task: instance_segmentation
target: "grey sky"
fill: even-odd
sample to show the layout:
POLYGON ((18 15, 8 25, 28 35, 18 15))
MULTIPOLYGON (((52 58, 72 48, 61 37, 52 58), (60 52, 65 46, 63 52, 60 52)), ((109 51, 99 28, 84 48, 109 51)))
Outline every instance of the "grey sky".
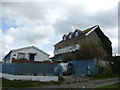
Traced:
POLYGON ((105 5, 102 0, 98 2, 94 0, 92 0, 94 3, 87 1, 88 2, 83 1, 76 3, 78 2, 39 2, 35 3, 31 2, 32 3, 24 2, 20 2, 12 3, 14 2, 8 3, 9 2, 3 3, 2 4, 2 12, 0 12, 2 16, 2 18, 6 18, 6 21, 3 21, 12 27, 0 34, 1 37, 2 35, 2 44, 4 45, 0 46, 1 47, 2 47, 3 56, 10 50, 16 48, 22 47, 23 46, 34 45, 50 54, 52 57, 53 55, 53 45, 61 40, 62 35, 71 31, 73 31, 77 28, 83 30, 95 25, 100 25, 101 28, 104 33, 109 37, 113 44, 112 43, 113 49, 113 53, 117 53, 118 47, 117 48, 118 40, 118 16, 117 12, 118 6, 117 7, 118 2, 113 2, 111 1, 105 5), (13 27, 14 25, 18 27, 13 27), (10 22, 12 21, 13 23, 10 22))

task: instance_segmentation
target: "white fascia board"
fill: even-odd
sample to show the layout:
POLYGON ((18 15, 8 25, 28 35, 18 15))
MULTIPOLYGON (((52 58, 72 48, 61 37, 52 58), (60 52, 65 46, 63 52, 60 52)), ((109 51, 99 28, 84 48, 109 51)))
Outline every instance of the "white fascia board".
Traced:
POLYGON ((88 35, 95 30, 98 26, 96 26, 96 27, 92 29, 92 30, 85 34, 87 36, 88 35))

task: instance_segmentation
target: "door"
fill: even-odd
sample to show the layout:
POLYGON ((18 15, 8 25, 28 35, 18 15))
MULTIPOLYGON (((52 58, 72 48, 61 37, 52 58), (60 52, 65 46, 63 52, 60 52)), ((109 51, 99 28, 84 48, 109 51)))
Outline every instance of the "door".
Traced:
POLYGON ((30 60, 34 61, 35 57, 35 54, 29 54, 29 60, 30 60))

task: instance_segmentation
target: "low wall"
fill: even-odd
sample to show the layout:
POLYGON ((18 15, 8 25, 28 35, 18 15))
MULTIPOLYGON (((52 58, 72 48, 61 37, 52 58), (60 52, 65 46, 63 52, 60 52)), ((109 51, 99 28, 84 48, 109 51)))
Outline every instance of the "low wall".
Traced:
POLYGON ((30 81, 28 80, 33 81, 38 81, 45 82, 54 81, 58 81, 58 76, 30 76, 20 75, 16 75, 6 74, 2 74, 2 77, 6 79, 13 80, 23 80, 30 81))

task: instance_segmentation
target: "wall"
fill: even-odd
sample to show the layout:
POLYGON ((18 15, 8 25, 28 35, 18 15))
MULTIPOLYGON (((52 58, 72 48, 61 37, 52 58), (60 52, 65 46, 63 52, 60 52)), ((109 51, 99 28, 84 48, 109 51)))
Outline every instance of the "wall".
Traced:
POLYGON ((95 43, 98 44, 99 44, 100 41, 96 33, 95 32, 94 30, 92 33, 91 31, 91 33, 87 35, 86 40, 87 42, 91 42, 90 41, 95 43))
POLYGON ((96 64, 100 67, 110 67, 110 61, 107 61, 99 59, 97 61, 96 59, 96 64))
POLYGON ((91 67, 90 68, 90 74, 93 75, 98 73, 98 68, 96 67, 95 60, 91 60, 93 59, 89 60, 80 60, 68 61, 69 64, 70 62, 73 66, 74 74, 76 76, 86 76, 88 74, 87 70, 87 66, 91 67))
POLYGON ((67 46, 63 48, 56 50, 55 50, 54 54, 57 55, 57 54, 61 54, 69 52, 75 51, 79 49, 80 49, 80 45, 77 44, 72 46, 67 46))
POLYGON ((17 58, 18 53, 25 53, 25 58, 29 60, 29 53, 36 53, 35 57, 35 61, 38 61, 49 60, 49 56, 43 53, 36 49, 32 48, 29 48, 20 50, 16 51, 13 51, 11 54, 10 62, 11 60, 12 62, 12 58, 18 59, 17 58), (13 55, 16 54, 16 56, 13 55))
POLYGON ((76 45, 76 44, 81 45, 82 41, 83 43, 84 41, 85 36, 84 35, 82 36, 78 36, 65 41, 62 41, 54 46, 54 54, 56 54, 56 52, 60 49, 61 49, 71 46, 69 47, 73 46, 72 47, 76 45))
POLYGON ((20 75, 16 75, 6 74, 2 74, 2 77, 6 79, 13 80, 23 80, 30 81, 28 80, 33 81, 38 81, 45 82, 54 81, 58 81, 58 76, 30 76, 20 75))

